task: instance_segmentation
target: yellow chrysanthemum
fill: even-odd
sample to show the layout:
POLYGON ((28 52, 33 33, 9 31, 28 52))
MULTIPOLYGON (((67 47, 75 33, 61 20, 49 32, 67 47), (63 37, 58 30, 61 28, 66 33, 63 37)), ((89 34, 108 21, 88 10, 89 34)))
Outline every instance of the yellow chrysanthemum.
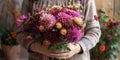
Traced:
POLYGON ((51 7, 53 8, 62 9, 62 7, 60 6, 54 5, 56 6, 51 7))
POLYGON ((42 33, 45 29, 45 27, 41 25, 40 24, 39 29, 42 33))
POLYGON ((67 30, 64 28, 63 27, 60 31, 60 32, 62 35, 66 35, 67 34, 67 30))
POLYGON ((73 5, 70 5, 67 7, 73 9, 73 5))
POLYGON ((56 23, 56 28, 59 29, 61 29, 62 28, 62 24, 59 22, 56 23))
POLYGON ((74 5, 73 7, 76 11, 79 7, 78 5, 74 5))
POLYGON ((83 22, 82 19, 78 18, 79 17, 74 17, 74 20, 73 20, 77 25, 82 26, 83 22))
POLYGON ((52 9, 50 8, 46 8, 46 12, 47 10, 48 12, 52 9))

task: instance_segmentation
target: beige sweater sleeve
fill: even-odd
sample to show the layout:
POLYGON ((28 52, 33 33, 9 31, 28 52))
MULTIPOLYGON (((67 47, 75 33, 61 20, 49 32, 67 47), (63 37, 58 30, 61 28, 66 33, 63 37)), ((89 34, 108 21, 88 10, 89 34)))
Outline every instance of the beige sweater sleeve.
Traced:
POLYGON ((94 0, 86 0, 87 5, 86 3, 85 6, 85 10, 83 11, 85 11, 84 15, 85 13, 85 18, 86 24, 85 33, 83 37, 80 41, 81 42, 77 42, 81 45, 83 52, 83 53, 90 50, 92 48, 99 42, 99 39, 101 35, 100 24, 99 26, 99 21, 94 18, 94 16, 97 16, 96 8, 94 0))

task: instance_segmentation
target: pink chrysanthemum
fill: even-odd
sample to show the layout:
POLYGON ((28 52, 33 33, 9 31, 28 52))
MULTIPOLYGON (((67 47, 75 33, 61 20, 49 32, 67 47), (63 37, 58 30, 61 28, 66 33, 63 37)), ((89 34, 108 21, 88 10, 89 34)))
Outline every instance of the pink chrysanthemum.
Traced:
POLYGON ((61 13, 58 13, 58 18, 62 23, 66 25, 67 23, 67 21, 72 20, 72 16, 69 15, 63 12, 59 12, 61 13))
POLYGON ((67 34, 66 37, 69 43, 70 42, 78 42, 76 41, 80 40, 81 36, 82 38, 82 34, 81 30, 73 29, 69 29, 67 34))
POLYGON ((81 16, 79 12, 72 10, 66 8, 65 11, 66 9, 66 13, 74 17, 78 17, 81 18, 81 16))
POLYGON ((21 31, 24 31, 24 24, 28 22, 30 20, 26 17, 28 16, 23 15, 18 18, 20 19, 17 19, 17 23, 16 21, 17 25, 21 31))
POLYGON ((41 26, 42 24, 46 29, 50 29, 54 26, 56 22, 56 19, 53 15, 49 14, 45 14, 47 13, 43 14, 41 15, 43 16, 41 16, 39 21, 41 26))

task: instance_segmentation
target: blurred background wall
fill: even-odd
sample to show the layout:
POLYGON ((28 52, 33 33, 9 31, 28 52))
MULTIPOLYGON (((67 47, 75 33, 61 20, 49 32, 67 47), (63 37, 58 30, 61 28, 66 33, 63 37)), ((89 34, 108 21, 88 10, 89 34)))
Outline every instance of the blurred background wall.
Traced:
POLYGON ((115 15, 118 14, 118 11, 120 14, 120 0, 114 0, 115 2, 114 1, 115 6, 114 4, 115 11, 114 9, 115 15))
POLYGON ((118 11, 120 14, 120 0, 95 0, 96 4, 97 10, 101 9, 101 10, 105 11, 105 12, 109 17, 114 18, 114 16, 118 14, 118 11))
POLYGON ((114 1, 116 0, 95 0, 96 4, 97 10, 101 9, 101 10, 105 11, 105 12, 109 17, 113 18, 114 12, 114 1))

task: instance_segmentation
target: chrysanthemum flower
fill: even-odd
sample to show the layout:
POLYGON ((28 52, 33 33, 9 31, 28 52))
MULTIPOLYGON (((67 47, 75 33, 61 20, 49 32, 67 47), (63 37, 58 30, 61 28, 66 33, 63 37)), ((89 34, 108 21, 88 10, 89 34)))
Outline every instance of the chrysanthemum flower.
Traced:
POLYGON ((21 15, 19 19, 23 20, 28 18, 26 17, 28 16, 23 15, 22 16, 21 15))
POLYGON ((54 15, 55 17, 60 11, 62 11, 56 8, 52 8, 50 11, 50 13, 54 15))
POLYGON ((45 29, 45 27, 41 25, 39 27, 40 32, 43 32, 45 29))
POLYGON ((66 7, 66 13, 74 17, 78 17, 81 18, 82 17, 79 12, 77 12, 73 10, 67 9, 66 7))
POLYGON ((73 5, 68 5, 67 7, 71 9, 73 9, 73 5))
POLYGON ((41 26, 42 24, 46 29, 50 29, 51 28, 55 25, 56 21, 56 19, 53 15, 49 14, 45 14, 47 13, 41 15, 43 16, 39 17, 41 18, 39 21, 41 26))
POLYGON ((63 8, 60 6, 54 5, 56 6, 51 7, 54 8, 61 10, 63 8))
POLYGON ((69 43, 70 42, 77 42, 79 39, 80 41, 80 38, 82 37, 82 33, 81 30, 73 29, 69 29, 67 33, 66 37, 69 43))
POLYGON ((17 19, 17 23, 16 21, 17 25, 21 31, 24 31, 24 24, 28 22, 30 20, 26 18, 28 17, 24 15, 23 15, 18 18, 20 19, 17 19))
POLYGON ((75 17, 74 16, 73 20, 78 26, 82 26, 83 24, 83 22, 81 18, 75 17))
POLYGON ((67 34, 67 30, 64 28, 63 27, 60 31, 61 35, 66 35, 67 34))
POLYGON ((72 20, 72 16, 69 15, 63 12, 59 12, 61 13, 58 13, 58 18, 60 21, 61 22, 66 25, 67 23, 67 21, 72 20))
POLYGON ((56 28, 59 29, 61 29, 62 28, 62 24, 59 22, 56 23, 56 28))

